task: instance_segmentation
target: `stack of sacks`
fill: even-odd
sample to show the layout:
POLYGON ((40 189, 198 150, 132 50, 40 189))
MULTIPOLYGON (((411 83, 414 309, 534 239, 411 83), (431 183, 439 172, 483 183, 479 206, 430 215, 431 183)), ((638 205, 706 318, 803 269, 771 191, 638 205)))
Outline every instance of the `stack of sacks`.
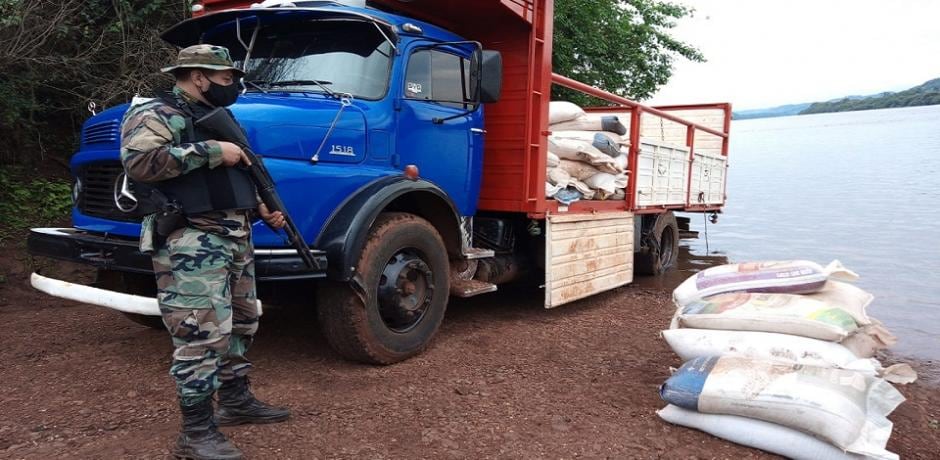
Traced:
POLYGON ((895 338, 877 321, 865 313, 873 297, 865 291, 844 281, 854 281, 859 277, 836 261, 824 267, 807 260, 724 265, 708 269, 689 278, 674 291, 673 299, 677 307, 670 329, 662 332, 670 346, 686 363, 661 387, 661 396, 669 405, 658 414, 668 422, 695 428, 734 442, 794 458, 898 458, 885 448, 893 426, 887 417, 905 398, 888 382, 911 383, 917 378, 913 370, 903 363, 885 368, 873 357, 876 352, 895 344, 895 338))
POLYGON ((554 101, 550 103, 549 123, 552 134, 548 139, 548 150, 546 188, 546 195, 566 204, 582 199, 593 200, 624 199, 627 182, 628 157, 627 153, 629 140, 623 137, 627 132, 626 127, 614 116, 589 115, 576 105, 569 102, 554 101))

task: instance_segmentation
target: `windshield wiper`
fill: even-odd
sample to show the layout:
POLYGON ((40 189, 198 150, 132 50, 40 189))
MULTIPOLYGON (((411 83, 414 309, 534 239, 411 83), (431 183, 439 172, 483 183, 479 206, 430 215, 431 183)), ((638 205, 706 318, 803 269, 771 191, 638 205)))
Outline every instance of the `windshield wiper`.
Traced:
POLYGON ((269 88, 297 86, 308 86, 313 85, 317 86, 332 97, 336 97, 336 93, 328 88, 326 85, 332 85, 333 82, 322 80, 284 80, 274 82, 256 81, 256 82, 264 85, 269 88))

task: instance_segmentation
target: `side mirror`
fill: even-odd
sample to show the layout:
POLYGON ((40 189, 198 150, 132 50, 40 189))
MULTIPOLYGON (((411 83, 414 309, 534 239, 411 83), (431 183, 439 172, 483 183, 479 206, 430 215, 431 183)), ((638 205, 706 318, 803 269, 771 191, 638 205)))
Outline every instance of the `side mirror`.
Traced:
POLYGON ((503 76, 503 72, 502 57, 500 52, 491 50, 479 50, 473 54, 479 57, 479 65, 473 68, 480 68, 478 78, 473 80, 478 82, 478 92, 472 92, 479 95, 479 101, 483 103, 490 103, 499 101, 501 95, 503 76))

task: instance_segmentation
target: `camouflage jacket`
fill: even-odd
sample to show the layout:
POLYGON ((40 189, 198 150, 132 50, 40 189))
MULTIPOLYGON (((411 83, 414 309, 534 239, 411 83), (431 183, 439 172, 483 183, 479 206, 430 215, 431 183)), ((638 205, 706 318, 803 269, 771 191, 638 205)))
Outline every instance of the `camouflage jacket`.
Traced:
MULTIPOLYGON (((222 166, 222 149, 216 141, 181 143, 181 136, 186 127, 184 114, 177 108, 168 105, 159 99, 152 99, 140 104, 132 105, 125 114, 121 126, 122 141, 120 155, 125 171, 132 180, 149 183, 170 179, 203 167, 213 168, 222 166)), ((251 211, 233 211, 215 211, 186 216, 190 227, 230 238, 245 238, 250 235, 251 211)), ((144 217, 141 233, 140 250, 145 253, 154 252, 153 239, 155 228, 155 213, 144 217)), ((179 88, 174 86, 173 93, 192 104, 200 103, 179 88)))

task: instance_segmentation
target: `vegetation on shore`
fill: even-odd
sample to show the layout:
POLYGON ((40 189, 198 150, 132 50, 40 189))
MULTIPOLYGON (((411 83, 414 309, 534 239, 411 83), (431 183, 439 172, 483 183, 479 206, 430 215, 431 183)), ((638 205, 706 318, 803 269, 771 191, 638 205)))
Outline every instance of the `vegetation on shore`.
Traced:
POLYGON ((870 96, 850 96, 823 102, 796 104, 792 104, 769 108, 735 111, 733 118, 737 120, 811 114, 907 107, 933 105, 940 105, 940 78, 929 81, 921 85, 899 92, 886 92, 870 96))
POLYGON ((873 96, 858 98, 844 98, 840 100, 813 103, 807 108, 801 111, 800 115, 808 114, 868 110, 890 108, 936 105, 940 104, 940 77, 915 87, 899 92, 888 92, 873 96))

